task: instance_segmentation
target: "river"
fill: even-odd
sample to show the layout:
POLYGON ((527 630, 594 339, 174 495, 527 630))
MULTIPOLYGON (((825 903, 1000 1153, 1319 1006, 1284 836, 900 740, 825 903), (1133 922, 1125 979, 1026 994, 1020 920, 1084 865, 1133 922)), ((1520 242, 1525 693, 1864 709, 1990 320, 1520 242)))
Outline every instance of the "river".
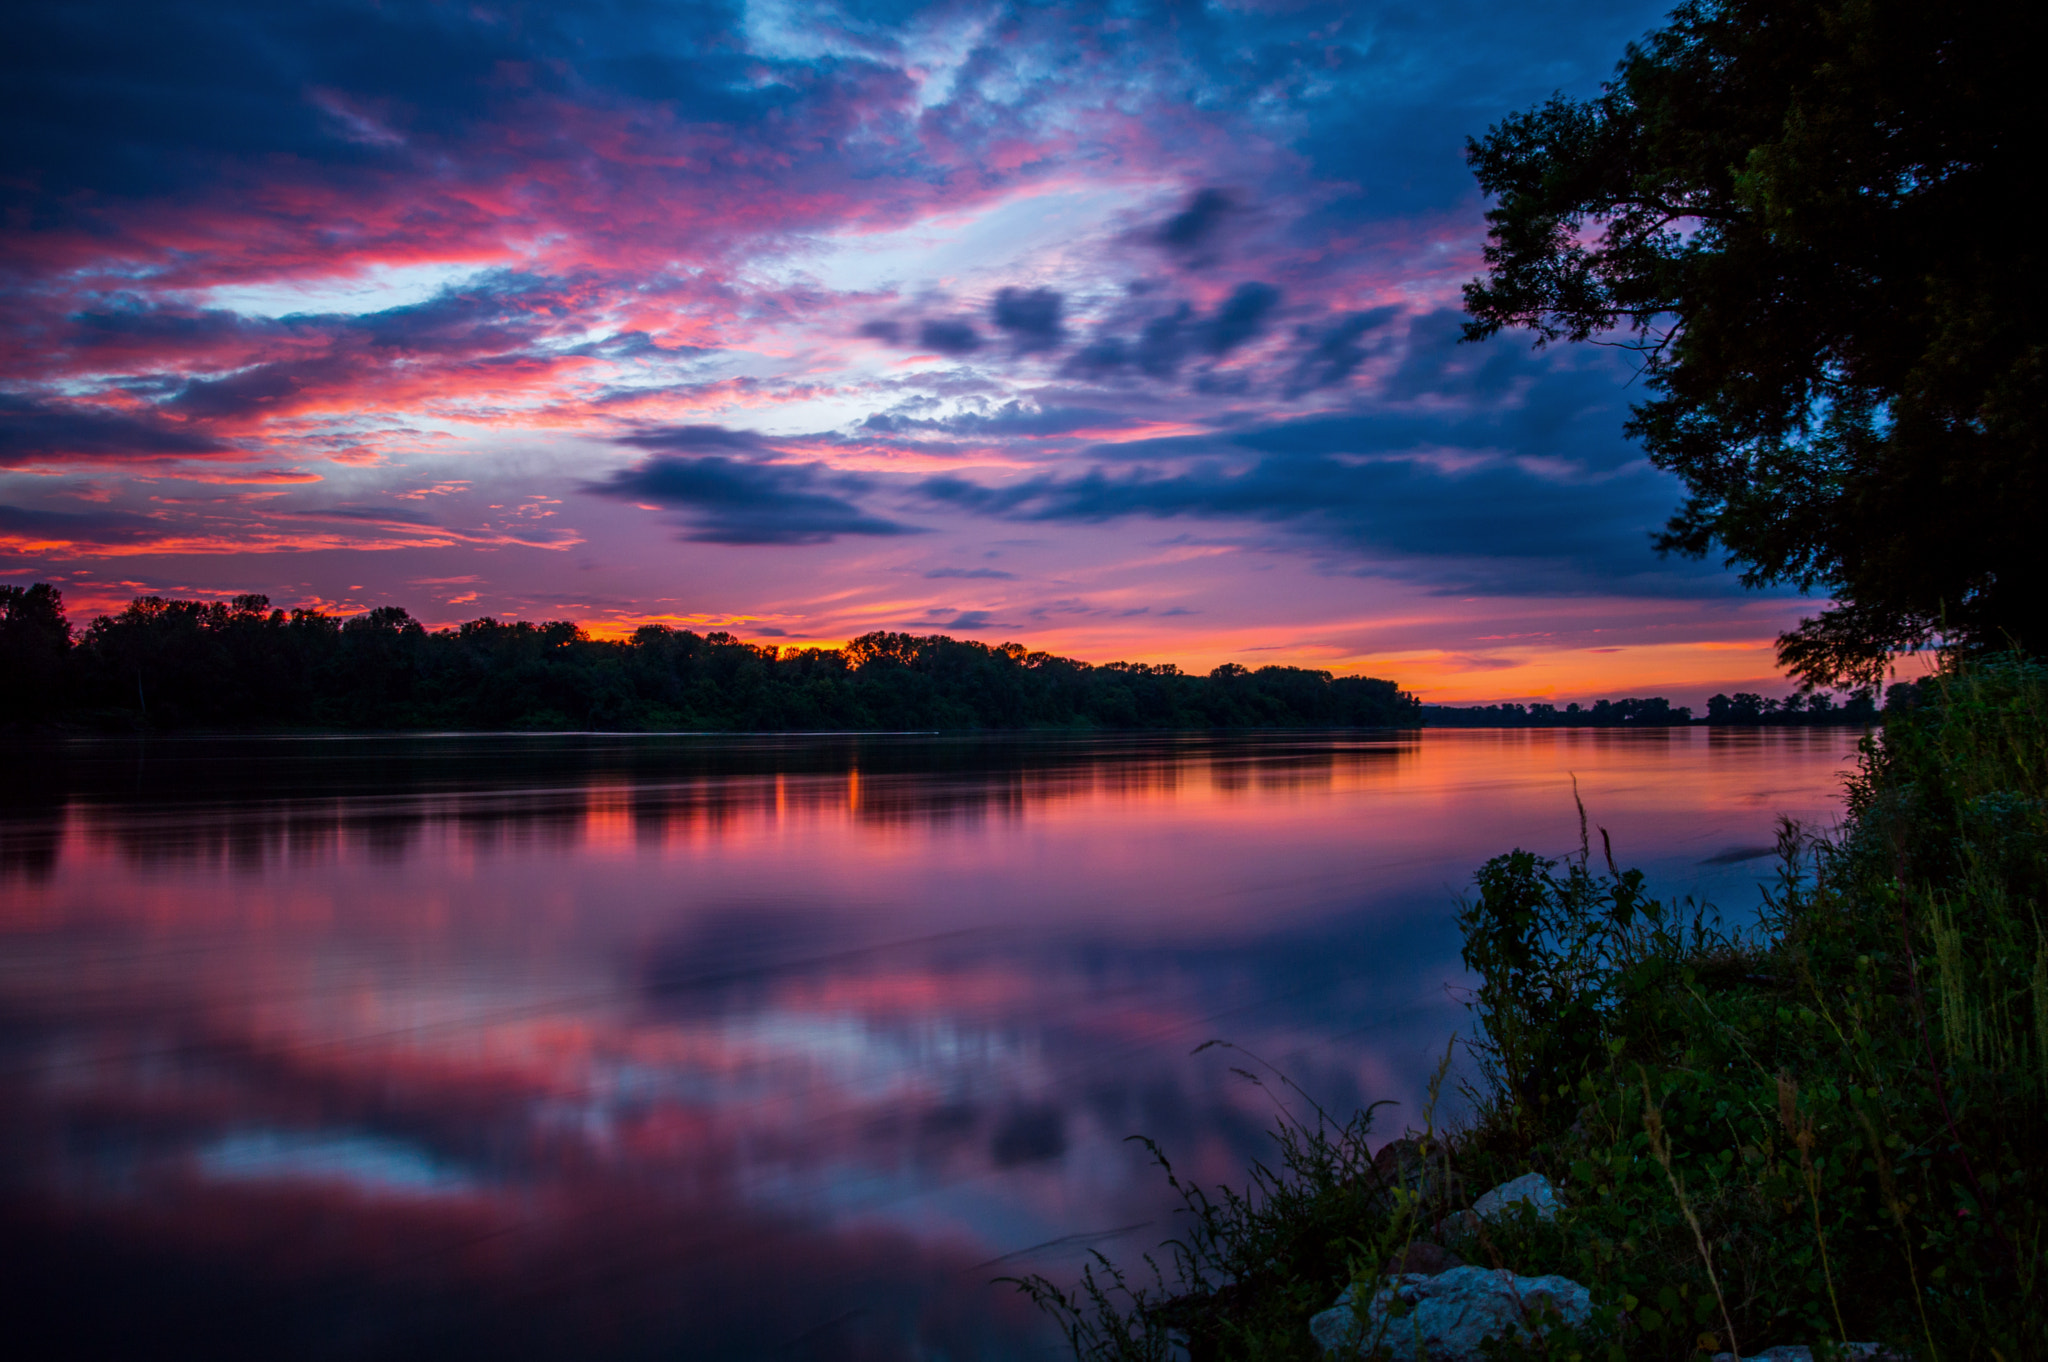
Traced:
POLYGON ((1463 1011, 1454 905, 1482 860, 1516 846, 1562 856, 1580 845, 1574 782, 1591 821, 1662 895, 1706 897, 1738 919, 1755 903, 1780 815, 1831 825, 1857 735, 1841 730, 1437 730, 1400 734, 734 737, 543 735, 16 742, 0 760, 0 1121, 9 1329, 38 1356, 242 1358, 1021 1358, 1059 1355, 1042 1324, 997 1275, 1070 1271, 1090 1247, 1131 1258, 1174 1232, 1162 1181, 1127 1135, 1146 1133, 1199 1180, 1234 1180, 1265 1145, 1275 1092, 1233 1072, 1282 1073, 1332 1111, 1387 1099, 1386 1130, 1417 1120, 1463 1011))

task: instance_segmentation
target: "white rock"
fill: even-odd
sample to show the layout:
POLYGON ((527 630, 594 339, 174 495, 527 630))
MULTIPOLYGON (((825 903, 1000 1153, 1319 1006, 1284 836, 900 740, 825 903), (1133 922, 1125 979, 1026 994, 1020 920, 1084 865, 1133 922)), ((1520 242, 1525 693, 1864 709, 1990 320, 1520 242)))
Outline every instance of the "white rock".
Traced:
POLYGON ((1501 1217, 1518 1204, 1526 1203, 1534 1208, 1537 1218, 1542 1221, 1554 1221, 1563 1202, 1552 1183, 1543 1174, 1531 1172, 1506 1182, 1480 1196, 1472 1205, 1472 1211, 1485 1221, 1501 1217))
POLYGON ((1554 1314, 1570 1325, 1584 1325, 1592 1315, 1588 1289, 1562 1276, 1521 1277, 1509 1271, 1463 1266, 1432 1276, 1401 1274, 1388 1278, 1364 1312, 1363 1328, 1348 1289, 1332 1308, 1311 1318, 1310 1331, 1326 1354, 1344 1358, 1363 1356, 1366 1345, 1382 1347, 1397 1362, 1477 1362, 1484 1357, 1480 1344, 1485 1338, 1533 1337, 1538 1320, 1554 1314), (1406 1312, 1394 1318, 1394 1303, 1405 1303, 1406 1312))

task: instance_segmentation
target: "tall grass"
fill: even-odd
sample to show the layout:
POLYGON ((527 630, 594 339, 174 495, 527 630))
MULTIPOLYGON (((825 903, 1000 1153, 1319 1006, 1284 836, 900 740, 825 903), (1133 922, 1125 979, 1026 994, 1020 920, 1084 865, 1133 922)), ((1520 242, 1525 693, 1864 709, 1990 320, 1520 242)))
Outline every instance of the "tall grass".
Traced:
POLYGON ((1561 1185, 1569 1207, 1551 1223, 1525 1214, 1452 1233, 1450 1247, 1472 1261, 1573 1277, 1591 1288, 1597 1309, 1590 1330, 1556 1332, 1533 1347, 1557 1358, 1688 1359, 1709 1351, 1873 1341, 1930 1361, 2048 1359, 2048 919, 2048 667, 2011 657, 1950 665, 1865 743, 1843 832, 1826 840, 1787 824, 1780 841, 1780 870, 1752 928, 1732 931, 1704 910, 1653 899, 1638 872, 1594 864, 1590 843, 1563 862, 1514 851, 1483 866, 1460 921, 1475 974, 1476 1116, 1468 1129, 1428 1144, 1441 1172, 1416 1184, 1439 1203, 1428 1212, 1366 1157, 1370 1117, 1282 1126, 1277 1165, 1256 1169, 1242 1193, 1182 1188, 1192 1227, 1141 1291, 1105 1258, 1073 1293, 1036 1278, 1023 1285, 1066 1323, 1079 1357, 1314 1357, 1305 1319, 1349 1283, 1368 1295, 1402 1241, 1425 1233, 1462 1194, 1535 1168, 1561 1185))

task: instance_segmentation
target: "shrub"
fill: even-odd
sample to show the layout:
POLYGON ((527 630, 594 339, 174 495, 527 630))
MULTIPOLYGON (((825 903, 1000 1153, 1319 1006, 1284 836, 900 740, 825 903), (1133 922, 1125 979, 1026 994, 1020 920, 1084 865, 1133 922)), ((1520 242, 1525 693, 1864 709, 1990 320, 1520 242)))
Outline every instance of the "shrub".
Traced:
MULTIPOLYGON (((2048 1356, 2048 1312, 2041 1303, 2048 1219, 2048 989, 2048 667, 2014 656, 1949 665, 1865 743, 1843 833, 1824 841, 1789 823, 1780 838, 1781 869, 1752 930, 1729 931, 1704 907, 1674 908, 1649 897, 1637 871, 1595 870, 1589 844, 1564 863, 1517 851, 1488 862, 1460 919, 1476 975, 1474 1118, 1441 1152, 1467 1188, 1481 1188, 1534 1168, 1560 1185, 1568 1207, 1551 1223, 1528 1214, 1475 1224, 1450 1246, 1473 1261, 1576 1278, 1594 1293, 1595 1327, 1545 1343, 1551 1356, 1684 1360, 1711 1351, 1875 1341, 1924 1359, 2010 1361, 2048 1356)), ((1081 1357, 1163 1357, 1171 1338, 1186 1339, 1193 1357, 1311 1357, 1305 1319, 1348 1281, 1369 1292, 1389 1244, 1422 1223, 1361 1174, 1365 1126, 1356 1120, 1338 1131, 1283 1129, 1281 1173, 1258 1169, 1243 1194, 1184 1191, 1198 1232, 1176 1251, 1177 1290, 1131 1291, 1106 1259, 1073 1296, 1030 1282, 1034 1296, 1072 1323, 1092 1308, 1090 1332, 1069 1332, 1081 1357), (1150 1352, 1105 1350, 1118 1322, 1150 1352)))

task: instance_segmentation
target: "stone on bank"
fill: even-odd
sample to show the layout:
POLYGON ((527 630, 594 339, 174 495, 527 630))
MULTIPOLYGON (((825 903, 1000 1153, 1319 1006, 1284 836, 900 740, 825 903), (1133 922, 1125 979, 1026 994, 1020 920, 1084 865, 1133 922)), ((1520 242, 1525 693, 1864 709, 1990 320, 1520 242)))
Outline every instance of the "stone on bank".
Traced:
POLYGON ((1326 1354, 1341 1358, 1364 1357, 1367 1346, 1379 1347, 1398 1362, 1480 1362, 1484 1338, 1535 1338, 1548 1323, 1587 1324, 1592 1313, 1588 1289, 1562 1276, 1522 1277, 1510 1271, 1463 1265, 1433 1276, 1407 1272, 1388 1279, 1362 1312, 1354 1309, 1351 1290, 1344 1291, 1335 1306, 1312 1317, 1309 1329, 1326 1354))

